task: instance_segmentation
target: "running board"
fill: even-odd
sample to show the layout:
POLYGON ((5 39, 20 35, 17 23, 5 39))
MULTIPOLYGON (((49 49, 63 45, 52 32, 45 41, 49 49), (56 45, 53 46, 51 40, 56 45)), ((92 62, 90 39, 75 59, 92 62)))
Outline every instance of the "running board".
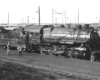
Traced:
POLYGON ((65 52, 63 51, 58 51, 54 52, 56 51, 47 50, 43 50, 43 51, 50 52, 54 54, 61 54, 65 52))

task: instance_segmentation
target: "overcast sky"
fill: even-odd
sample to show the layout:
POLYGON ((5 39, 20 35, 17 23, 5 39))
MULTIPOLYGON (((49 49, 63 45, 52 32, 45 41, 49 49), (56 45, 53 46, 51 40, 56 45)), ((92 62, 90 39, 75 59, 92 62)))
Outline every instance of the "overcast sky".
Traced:
MULTIPOLYGON (((99 22, 100 12, 100 0, 0 0, 0 23, 7 23, 7 19, 8 13, 9 11, 10 23, 27 23, 27 16, 29 16, 29 20, 30 22, 34 22, 37 23, 38 21, 38 14, 36 13, 38 10, 38 6, 40 6, 41 14, 41 23, 52 23, 52 9, 54 9, 53 13, 55 13, 55 11, 59 12, 59 13, 63 12, 64 13, 66 9, 66 21, 67 23, 71 22, 76 23, 78 22, 78 8, 79 10, 80 17, 79 22, 82 23, 90 23, 97 22, 95 23, 99 22)), ((65 23, 65 15, 57 14, 53 14, 53 22, 56 23, 56 22, 59 23, 65 23)))

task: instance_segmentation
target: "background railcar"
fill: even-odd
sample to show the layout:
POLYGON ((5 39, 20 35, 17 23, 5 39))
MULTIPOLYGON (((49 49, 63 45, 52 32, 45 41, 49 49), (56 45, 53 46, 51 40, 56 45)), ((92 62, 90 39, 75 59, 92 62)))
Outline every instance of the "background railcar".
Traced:
POLYGON ((1 30, 0 28, 1 32, 0 33, 0 46, 4 48, 6 48, 8 41, 10 43, 10 47, 15 48, 13 47, 17 48, 18 44, 22 44, 21 45, 23 44, 24 46, 24 42, 23 42, 24 40, 24 36, 22 32, 23 32, 23 28, 15 28, 17 29, 12 28, 14 29, 10 28, 12 29, 8 28, 6 30, 3 26, 1 30))

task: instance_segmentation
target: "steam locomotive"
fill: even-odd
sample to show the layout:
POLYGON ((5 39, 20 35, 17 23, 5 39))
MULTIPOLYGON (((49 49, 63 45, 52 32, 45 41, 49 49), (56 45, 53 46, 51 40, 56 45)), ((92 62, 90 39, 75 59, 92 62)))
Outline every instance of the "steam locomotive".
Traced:
POLYGON ((1 40, 2 39, 5 39, 1 37, 2 35, 2 31, 0 34, 0 40, 0 44, 3 43, 3 41, 5 46, 8 41, 10 42, 12 46, 17 47, 18 44, 22 45, 23 49, 23 50, 31 52, 32 51, 38 51, 42 54, 49 55, 53 55, 58 56, 60 55, 64 57, 69 57, 85 59, 93 61, 98 60, 100 59, 100 30, 88 27, 90 26, 85 24, 83 29, 81 25, 74 25, 73 29, 72 27, 71 29, 70 25, 66 25, 69 27, 66 27, 63 25, 32 25, 25 28, 18 32, 15 32, 19 30, 14 30, 9 32, 11 38, 5 41, 3 40, 1 40))
POLYGON ((79 28, 67 28, 62 25, 54 27, 56 26, 52 25, 40 25, 42 26, 37 25, 35 26, 31 26, 24 29, 26 37, 26 50, 30 51, 33 50, 39 50, 41 54, 51 55, 55 55, 57 56, 61 55, 65 57, 67 57, 82 58, 93 61, 100 59, 100 41, 99 30, 93 28, 89 28, 89 25, 84 25, 84 29, 82 29, 81 25, 76 26, 79 28))

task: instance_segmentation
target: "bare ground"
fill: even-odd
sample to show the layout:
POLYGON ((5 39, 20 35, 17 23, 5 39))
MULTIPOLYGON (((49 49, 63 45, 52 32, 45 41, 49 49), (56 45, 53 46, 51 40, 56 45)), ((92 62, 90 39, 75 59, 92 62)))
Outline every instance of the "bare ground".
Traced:
POLYGON ((90 80, 92 79, 88 79, 80 77, 79 77, 72 75, 58 73, 44 70, 39 69, 31 68, 17 64, 9 62, 5 62, 0 60, 0 80, 90 80))

